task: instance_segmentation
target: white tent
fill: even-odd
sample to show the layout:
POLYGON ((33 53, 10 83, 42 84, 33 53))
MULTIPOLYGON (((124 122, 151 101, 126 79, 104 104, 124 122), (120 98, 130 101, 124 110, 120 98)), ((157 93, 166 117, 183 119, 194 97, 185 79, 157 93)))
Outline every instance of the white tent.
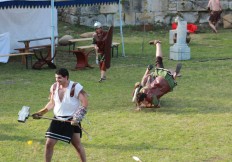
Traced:
MULTIPOLYGON (((2 56, 6 54, 9 54, 10 48, 10 43, 9 32, 5 32, 7 33, 0 34, 0 56, 2 56)), ((0 57, 0 62, 5 63, 7 63, 9 58, 9 56, 5 56, 7 57, 0 57)))
MULTIPOLYGON (((120 0, 62 0, 56 1, 52 0, 50 1, 44 0, 40 1, 34 0, 29 1, 27 0, 0 0, 0 16, 3 15, 4 21, 8 23, 2 23, 2 17, 0 17, 1 22, 0 27, 0 34, 3 33, 10 31, 10 37, 11 47, 11 52, 14 48, 23 47, 16 41, 25 39, 47 37, 51 37, 52 49, 52 56, 54 53, 54 36, 58 35, 57 28, 57 11, 54 7, 65 7, 79 5, 89 5, 109 3, 119 3, 120 5, 120 0), (24 15, 19 13, 23 11, 24 15), (8 30, 7 25, 11 27, 8 30), (7 28, 2 28, 3 25, 7 28), (10 16, 8 19, 6 15, 10 16), (19 24, 15 23, 21 21, 19 24), (15 15, 15 17, 10 15, 15 15)), ((35 44, 31 41, 31 45, 37 45, 41 43, 44 44, 48 44, 48 42, 41 41, 43 42, 36 41, 35 44)), ((123 57, 124 55, 124 45, 122 31, 122 23, 121 26, 122 43, 123 51, 123 57)), ((119 4, 120 18, 121 16, 121 7, 119 4)), ((46 40, 49 41, 51 40, 46 40)))
MULTIPOLYGON (((0 28, 0 34, 4 33, 9 32, 10 36, 10 52, 13 53, 18 52, 13 49, 17 48, 21 48, 25 46, 23 43, 18 42, 19 40, 32 39, 46 37, 51 37, 52 28, 50 27, 52 26, 51 21, 51 8, 11 8, 7 9, 0 9, 0 21, 1 19, 0 28)), ((30 42, 30 46, 43 45, 52 43, 50 42, 52 41, 48 39, 46 40, 38 41, 34 41, 30 42)), ((57 11, 55 8, 53 17, 54 23, 54 31, 56 37, 58 35, 57 22, 57 11)))

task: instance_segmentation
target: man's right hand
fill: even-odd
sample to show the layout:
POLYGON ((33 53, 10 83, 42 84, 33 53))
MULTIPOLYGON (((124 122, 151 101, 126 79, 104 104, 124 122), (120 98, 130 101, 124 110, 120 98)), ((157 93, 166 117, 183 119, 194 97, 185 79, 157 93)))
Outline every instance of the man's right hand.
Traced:
POLYGON ((39 111, 33 114, 32 115, 33 119, 40 119, 41 117, 42 116, 49 111, 48 110, 47 108, 44 108, 39 111))
POLYGON ((41 116, 43 116, 39 113, 34 113, 33 115, 32 113, 32 118, 35 119, 41 119, 41 116))

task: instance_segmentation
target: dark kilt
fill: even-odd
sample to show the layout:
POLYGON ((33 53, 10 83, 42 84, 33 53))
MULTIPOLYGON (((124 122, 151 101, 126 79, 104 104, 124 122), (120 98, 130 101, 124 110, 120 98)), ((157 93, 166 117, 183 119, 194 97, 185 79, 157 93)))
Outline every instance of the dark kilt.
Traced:
POLYGON ((222 11, 211 11, 210 15, 209 20, 210 21, 214 24, 215 24, 220 20, 222 11))
POLYGON ((78 126, 74 126, 69 122, 65 122, 53 120, 54 121, 51 121, 50 127, 48 129, 45 135, 46 138, 50 138, 63 141, 64 142, 70 143, 73 135, 73 133, 80 133, 80 138, 82 135, 82 130, 80 129, 81 125, 81 123, 79 123, 80 127, 78 126))

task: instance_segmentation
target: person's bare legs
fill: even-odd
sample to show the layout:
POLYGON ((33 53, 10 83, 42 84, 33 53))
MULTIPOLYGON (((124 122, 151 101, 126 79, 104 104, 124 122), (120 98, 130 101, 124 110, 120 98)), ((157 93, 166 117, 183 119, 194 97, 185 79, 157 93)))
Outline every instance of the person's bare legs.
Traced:
POLYGON ((142 78, 141 82, 141 86, 145 86, 148 78, 150 77, 148 77, 150 73, 150 70, 147 68, 142 78))
POLYGON ((159 40, 153 40, 148 43, 151 45, 157 46, 156 47, 156 57, 163 57, 162 49, 161 45, 161 41, 159 40))
POLYGON ((162 59, 163 55, 162 51, 161 42, 159 40, 155 40, 154 43, 154 44, 156 47, 156 57, 161 57, 162 59))
POLYGON ((176 80, 177 77, 180 72, 180 70, 182 66, 181 62, 180 64, 179 62, 176 67, 176 69, 173 75, 174 80, 176 80))
POLYGON ((45 146, 45 162, 51 162, 51 161, 53 154, 54 147, 57 142, 57 140, 49 138, 47 138, 45 146))
POLYGON ((217 32, 216 25, 215 25, 210 21, 209 20, 209 25, 213 30, 216 34, 217 32))
POLYGON ((101 78, 105 80, 106 78, 106 71, 102 70, 101 71, 101 78))
POLYGON ((105 65, 106 67, 105 62, 106 61, 102 61, 100 64, 100 78, 99 82, 101 83, 102 81, 106 80, 106 70, 105 65))
POLYGON ((86 162, 86 157, 85 150, 81 143, 80 134, 78 133, 74 133, 72 139, 72 141, 71 142, 75 149, 76 149, 77 155, 80 159, 81 162, 86 162))
MULTIPOLYGON (((161 45, 161 41, 157 40, 152 40, 154 41, 150 41, 149 44, 154 44, 152 45, 156 46, 156 57, 161 57, 163 56, 162 51, 161 45)), ((141 85, 143 86, 147 85, 146 84, 151 78, 149 74, 150 74, 150 70, 154 67, 151 67, 151 65, 148 65, 148 68, 147 68, 143 77, 141 81, 141 85)))
MULTIPOLYGON (((161 57, 162 59, 163 56, 161 42, 158 40, 153 40, 155 41, 150 41, 150 44, 154 44, 156 47, 156 57, 161 57)), ((173 75, 173 77, 175 80, 178 75, 182 66, 181 62, 180 64, 179 62, 176 67, 176 69, 173 75)))
POLYGON ((100 78, 99 83, 100 83, 105 80, 106 80, 106 71, 102 70, 100 72, 100 78))

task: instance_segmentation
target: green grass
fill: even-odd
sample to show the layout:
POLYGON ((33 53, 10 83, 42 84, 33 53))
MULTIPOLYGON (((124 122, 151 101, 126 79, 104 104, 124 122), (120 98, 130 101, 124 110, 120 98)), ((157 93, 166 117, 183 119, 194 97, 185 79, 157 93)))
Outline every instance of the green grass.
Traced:
MULTIPOLYGON (((191 60, 182 61, 182 76, 178 78, 178 85, 173 92, 161 97, 161 109, 145 109, 139 112, 134 111, 135 106, 131 101, 131 95, 135 81, 140 81, 147 65, 154 62, 155 48, 147 44, 150 39, 161 39, 163 43, 164 61, 166 68, 174 68, 177 62, 169 59, 169 31, 160 29, 153 32, 142 32, 133 27, 125 27, 124 31, 125 51, 126 57, 121 57, 121 47, 119 52, 120 58, 113 57, 111 67, 107 73, 107 81, 101 84, 97 82, 100 75, 97 67, 80 71, 74 70, 76 57, 63 51, 69 47, 59 47, 58 53, 55 62, 58 67, 67 67, 70 72, 70 79, 81 83, 89 94, 89 108, 87 119, 83 121, 83 126, 92 137, 91 141, 85 133, 82 140, 86 150, 88 162, 133 162, 132 156, 138 156, 143 162, 194 162, 198 161, 211 162, 221 161, 228 162, 232 160, 232 128, 231 78, 232 80, 231 30, 220 29, 218 34, 214 34, 210 31, 191 35, 191 41, 189 45, 191 52, 191 60), (144 38, 144 54, 141 48, 144 38)), ((44 134, 50 121, 42 119, 38 120, 28 119, 26 123, 17 123, 17 114, 23 105, 31 106, 31 114, 43 107, 48 100, 49 89, 54 80, 54 70, 46 68, 39 70, 26 69, 20 62, 20 58, 12 58, 8 64, 0 64, 0 89, 1 93, 0 102, 1 106, 0 127, 0 162, 43 162, 44 140, 44 134), (32 145, 27 144, 27 140, 34 140, 32 145)), ((60 142, 55 146, 53 162, 64 162, 77 161, 74 150, 71 145, 60 142)), ((76 38, 80 33, 92 31, 94 29, 69 25, 59 22, 59 35, 72 33, 76 38)), ((114 41, 121 41, 119 29, 115 27, 114 34, 114 41)), ((45 115, 52 118, 52 111, 45 115)))

